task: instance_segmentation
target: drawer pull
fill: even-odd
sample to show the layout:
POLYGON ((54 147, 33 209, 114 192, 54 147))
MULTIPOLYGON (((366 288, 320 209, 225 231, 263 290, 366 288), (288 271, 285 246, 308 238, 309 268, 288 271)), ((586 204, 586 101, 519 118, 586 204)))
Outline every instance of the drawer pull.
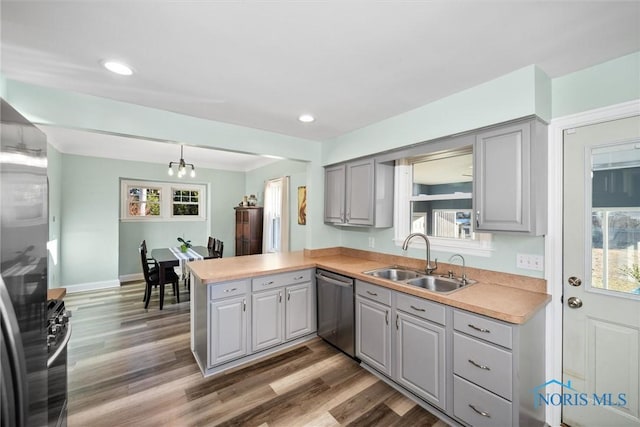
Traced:
POLYGON ((468 359, 468 362, 478 368, 481 369, 489 371, 491 370, 488 366, 482 365, 481 365, 470 359, 468 359))
POLYGON ((243 299, 243 311, 246 312, 246 299, 243 299))
POLYGON ((268 281, 270 282, 266 282, 262 284, 262 286, 266 286, 271 285, 275 282, 273 281, 268 281))
POLYGON ((304 278, 304 276, 298 276, 293 278, 295 279, 293 280, 300 280, 304 278))
POLYGON ((491 331, 487 329, 481 328, 478 327, 472 324, 468 324, 468 328, 469 327, 477 331, 485 333, 490 333, 491 331))
POLYGON ((389 323, 389 319, 388 317, 389 313, 387 309, 385 312, 385 321, 388 326, 389 323))
POLYGON ((370 295, 374 296, 378 296, 378 294, 374 292, 372 292, 368 290, 366 292, 370 295))
POLYGON ((426 309, 418 308, 412 305, 410 305, 411 308, 417 311, 424 312, 426 311, 426 309))
POLYGON ((224 292, 226 293, 233 292, 237 290, 237 288, 232 288, 230 289, 225 289, 224 292))
POLYGON ((484 417, 491 418, 490 414, 486 412, 482 411, 481 411, 476 408, 471 404, 467 405, 474 411, 478 414, 484 417))

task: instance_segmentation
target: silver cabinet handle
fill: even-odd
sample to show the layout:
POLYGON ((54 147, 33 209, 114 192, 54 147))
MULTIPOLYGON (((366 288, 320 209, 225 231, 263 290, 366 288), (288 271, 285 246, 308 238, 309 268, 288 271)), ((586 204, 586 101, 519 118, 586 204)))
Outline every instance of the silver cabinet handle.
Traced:
POLYGON ((476 407, 471 404, 467 405, 473 410, 480 415, 484 417, 491 418, 490 414, 486 412, 478 410, 476 407))
POLYGON ((490 371, 490 368, 484 365, 481 365, 470 359, 468 359, 468 362, 478 368, 481 369, 485 370, 490 371))
POLYGON ((418 308, 412 305, 410 305, 411 308, 417 311, 424 312, 426 312, 426 309, 418 308))
POLYGON ((476 214, 476 228, 479 228, 480 215, 480 211, 477 211, 476 214))
POLYGON ((266 286, 270 285, 274 283, 274 281, 268 281, 270 282, 266 282, 262 284, 262 286, 266 286))
POLYGON ((485 333, 490 333, 491 331, 487 329, 481 328, 478 327, 472 324, 468 324, 468 328, 469 327, 477 331, 485 333))
POLYGON ((279 298, 279 302, 283 301, 282 300, 282 294, 280 291, 278 294, 279 298))
POLYGON ((387 309, 385 312, 385 321, 387 325, 389 324, 389 320, 388 317, 389 313, 387 309))
POLYGON ((396 329, 399 330, 399 316, 400 315, 396 314, 396 329))
POLYGON ((243 299, 243 311, 247 312, 246 311, 246 301, 247 300, 243 299))
POLYGON ((296 278, 295 276, 293 280, 300 280, 304 278, 304 276, 297 276, 296 278))
POLYGON ((292 291, 288 290, 287 295, 287 300, 289 301, 291 296, 291 292, 292 291))
POLYGON ((366 293, 367 291, 367 294, 374 296, 378 296, 378 294, 374 292, 368 291, 367 289, 366 293))
POLYGON ((230 289, 225 289, 224 292, 226 293, 233 292, 237 290, 237 288, 232 288, 230 289))

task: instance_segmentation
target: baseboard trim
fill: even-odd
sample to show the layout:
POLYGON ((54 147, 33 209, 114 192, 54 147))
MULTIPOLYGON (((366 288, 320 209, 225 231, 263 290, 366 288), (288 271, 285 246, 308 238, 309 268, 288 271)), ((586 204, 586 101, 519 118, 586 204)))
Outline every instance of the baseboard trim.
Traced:
POLYGON ((123 283, 135 281, 140 281, 144 280, 144 276, 143 273, 135 273, 133 274, 128 274, 119 276, 119 279, 120 283, 123 283))
POLYGON ((67 293, 71 294, 72 293, 82 292, 103 289, 113 288, 117 288, 121 285, 119 280, 107 280, 109 281, 104 281, 84 283, 65 286, 67 293))

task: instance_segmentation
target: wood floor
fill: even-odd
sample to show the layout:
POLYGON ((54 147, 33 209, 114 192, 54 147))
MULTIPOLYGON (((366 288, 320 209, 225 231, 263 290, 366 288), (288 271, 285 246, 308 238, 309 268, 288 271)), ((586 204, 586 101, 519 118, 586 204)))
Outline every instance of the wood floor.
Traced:
POLYGON ((158 297, 155 291, 148 310, 143 309, 143 283, 132 283, 116 289, 70 294, 65 297, 65 303, 72 312, 72 336, 69 346, 69 426, 207 426, 211 425, 246 426, 447 426, 443 422, 394 390, 363 369, 354 361, 320 340, 316 339, 244 368, 205 379, 201 374, 190 351, 188 293, 182 288, 180 304, 176 304, 170 289, 166 295, 164 310, 158 310, 158 297))

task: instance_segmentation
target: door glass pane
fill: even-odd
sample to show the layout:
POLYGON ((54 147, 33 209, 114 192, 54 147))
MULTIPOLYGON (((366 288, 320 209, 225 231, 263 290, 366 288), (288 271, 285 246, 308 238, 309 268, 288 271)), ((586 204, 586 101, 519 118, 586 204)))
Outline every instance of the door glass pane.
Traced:
POLYGON ((618 292, 640 294, 640 141, 629 143, 612 145, 593 149, 591 158, 592 166, 592 287, 618 292))

